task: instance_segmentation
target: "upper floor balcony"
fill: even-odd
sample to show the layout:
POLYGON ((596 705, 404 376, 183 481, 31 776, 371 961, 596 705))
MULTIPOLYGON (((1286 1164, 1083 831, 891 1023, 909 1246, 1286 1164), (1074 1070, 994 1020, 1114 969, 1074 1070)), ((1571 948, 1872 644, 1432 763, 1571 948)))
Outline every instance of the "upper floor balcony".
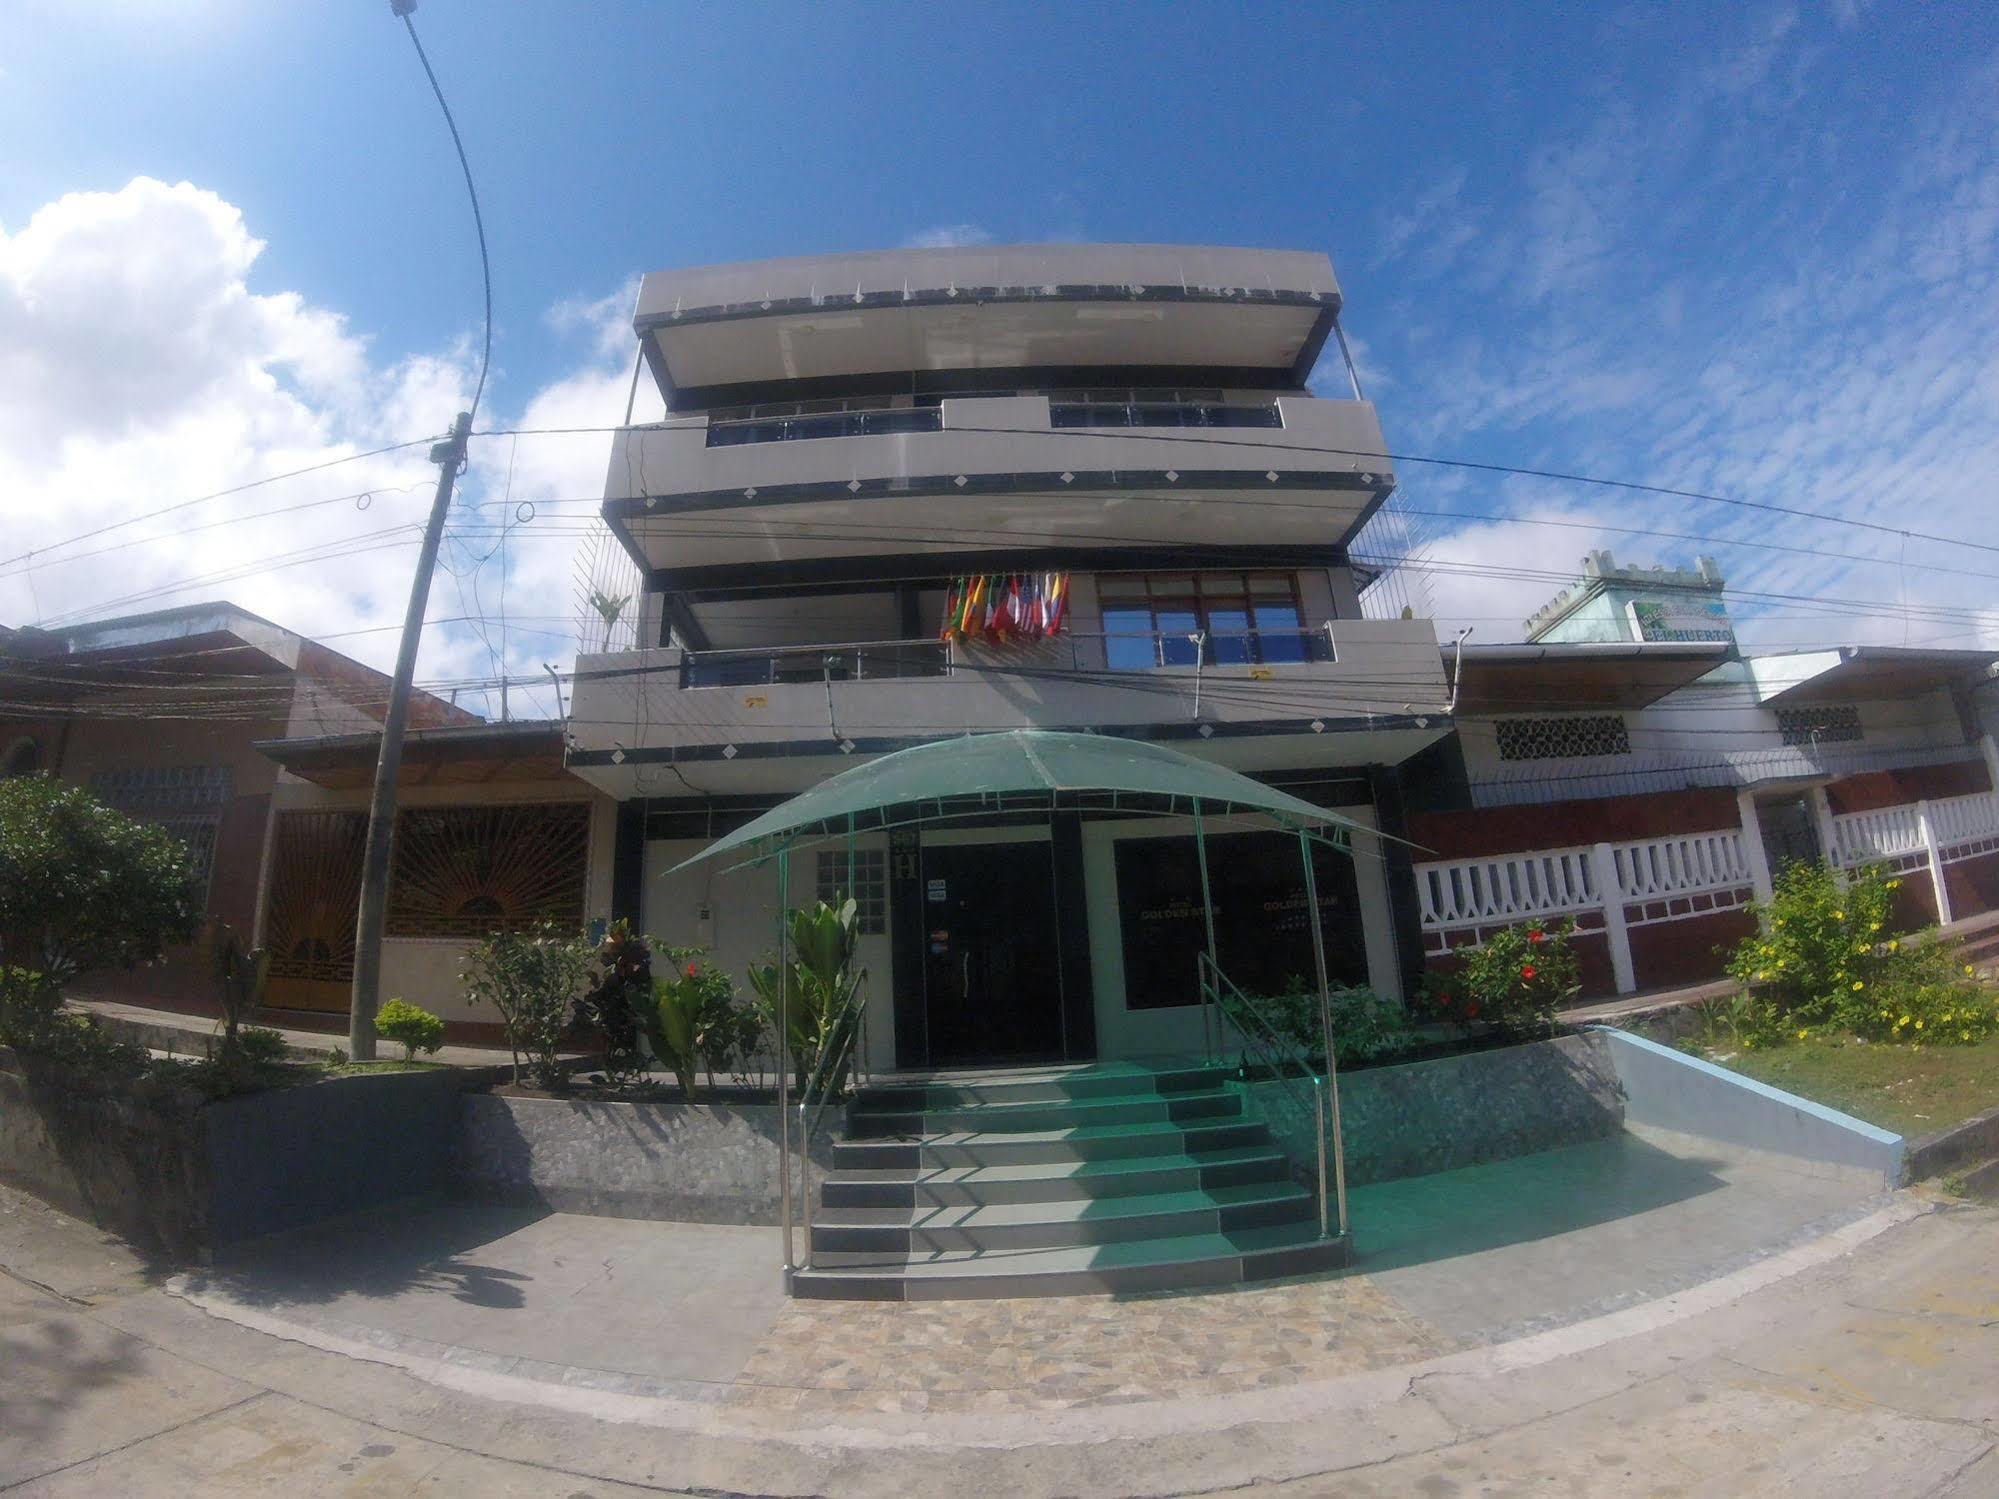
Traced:
POLYGON ((906 639, 692 652, 676 646, 579 658, 573 694, 569 764, 573 772, 619 797, 788 789, 807 783, 857 755, 880 753, 945 736, 1021 728, 1080 730, 1175 741, 1188 750, 1249 770, 1397 762, 1447 733, 1449 690, 1430 620, 1337 620, 1313 626, 1251 632, 1069 631, 1032 644, 906 639))
POLYGON ((1164 548, 1245 543, 1335 546, 1348 538, 1395 485, 1378 420, 1369 402, 1237 391, 1163 400, 1138 388, 1125 397, 1023 395, 944 397, 931 406, 854 403, 856 410, 761 409, 682 416, 615 435, 606 488, 605 515, 670 587, 693 589, 751 583, 771 564, 862 563, 870 557, 936 555, 943 571, 951 555, 1053 547, 1164 548))

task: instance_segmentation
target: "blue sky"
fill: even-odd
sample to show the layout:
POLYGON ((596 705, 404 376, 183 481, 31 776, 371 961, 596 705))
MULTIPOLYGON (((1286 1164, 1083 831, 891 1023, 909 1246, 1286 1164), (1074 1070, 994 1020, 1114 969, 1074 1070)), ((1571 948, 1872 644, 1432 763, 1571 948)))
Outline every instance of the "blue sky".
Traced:
MULTIPOLYGON (((580 5, 425 0, 416 19, 464 128, 488 216, 499 324, 493 414, 622 412, 624 286, 648 267, 897 244, 938 232, 998 240, 1188 241, 1324 248, 1339 267, 1365 371, 1394 448, 1693 485, 1999 543, 1988 477, 1999 468, 1999 150, 1999 12, 1988 5, 1671 6, 1397 5, 580 5)), ((327 446, 433 430, 461 386, 478 307, 468 217, 441 122, 387 0, 17 0, 0 69, 0 137, 13 143, 0 192, 2 334, 17 319, 31 351, 0 366, 37 409, 0 433, 0 473, 34 545, 327 446), (96 232, 112 248, 143 243, 167 302, 258 311, 221 376, 204 366, 221 336, 165 317, 126 343, 104 308, 147 321, 127 267, 76 252, 96 232), (135 177, 199 190, 200 200, 128 193, 135 177), (235 434, 227 459, 184 444, 235 434)), ((1983 569, 1979 556, 1836 529, 1551 485, 1404 468, 1411 509, 1533 518, 1559 527, 1429 520, 1439 557, 1515 570, 1565 568, 1597 541, 1647 561, 1714 549, 1744 590, 1986 608, 1988 581, 1925 575, 1927 564, 1983 569), (1733 547, 1620 537, 1598 523, 1701 532, 1733 547), (1758 551, 1739 542, 1776 539, 1875 559, 1853 562, 1758 551)), ((404 563, 248 579, 222 590, 315 629, 394 618, 404 563)), ((1776 612, 1764 607, 1766 639, 1866 635, 1971 644, 1989 620, 1776 612)), ((1499 639, 1553 584, 1532 578, 1436 573, 1436 608, 1499 639)), ((220 556, 246 565, 297 535, 243 524, 117 558, 166 582, 220 556)), ((484 454, 472 480, 554 498, 594 485, 594 449, 484 454)), ((35 582, 78 610, 120 597, 130 574, 51 561, 35 582)), ((575 539, 552 535, 508 555, 514 593, 548 595, 575 539)), ((0 567, 0 620, 59 612, 0 567)), ((446 632, 427 669, 469 672, 465 636, 446 632)), ((508 641, 509 658, 555 647, 508 641)))

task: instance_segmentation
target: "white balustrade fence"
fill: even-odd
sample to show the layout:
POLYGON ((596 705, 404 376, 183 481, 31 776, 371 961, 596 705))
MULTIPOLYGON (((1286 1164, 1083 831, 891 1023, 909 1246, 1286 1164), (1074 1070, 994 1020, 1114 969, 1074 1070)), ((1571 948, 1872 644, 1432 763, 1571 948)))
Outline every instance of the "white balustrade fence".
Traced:
POLYGON ((1626 901, 1656 900, 1689 893, 1750 886, 1753 878, 1743 848, 1739 829, 1672 836, 1613 846, 1619 889, 1626 901))
POLYGON ((1984 792, 1838 815, 1832 819, 1835 856, 1842 869, 1881 861, 1902 872, 1926 871, 1931 882, 1938 922, 1947 923, 1955 919, 1945 871, 1946 865, 1999 850, 1999 794, 1984 792))
POLYGON ((1415 867, 1423 925, 1427 929, 1499 924, 1590 909, 1600 904, 1591 875, 1590 850, 1585 846, 1498 857, 1420 864, 1415 867))

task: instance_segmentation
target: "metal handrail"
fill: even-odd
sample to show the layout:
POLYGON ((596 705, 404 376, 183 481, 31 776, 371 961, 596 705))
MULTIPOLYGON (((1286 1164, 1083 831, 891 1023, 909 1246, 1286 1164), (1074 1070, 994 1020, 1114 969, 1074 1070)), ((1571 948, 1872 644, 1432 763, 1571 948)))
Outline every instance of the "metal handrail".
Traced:
POLYGON ((813 1205, 810 1150, 827 1106, 833 1095, 833 1082, 852 1053, 864 1022, 866 999, 864 991, 847 1009, 827 1039, 801 1093, 797 1109, 799 1139, 801 1212, 804 1231, 803 1267, 810 1270, 813 1258, 812 1237, 813 1205))
MULTIPOLYGON (((1233 1027, 1247 1054, 1254 1051, 1258 1063, 1302 1106, 1307 1100, 1291 1069, 1303 1074, 1311 1086, 1309 1102, 1314 1120, 1317 1163, 1317 1191, 1321 1238, 1331 1237, 1331 1201, 1328 1188, 1327 1094, 1331 1057, 1324 1072, 1315 1067, 1309 1052, 1282 1034, 1244 991, 1225 975, 1206 950, 1198 954, 1198 978, 1206 1024, 1212 1022, 1211 1056, 1220 1061, 1227 1027, 1233 1027), (1254 1031, 1242 1023, 1247 1018, 1254 1031)), ((1346 1230, 1343 1200, 1340 1209, 1340 1233, 1346 1230)))

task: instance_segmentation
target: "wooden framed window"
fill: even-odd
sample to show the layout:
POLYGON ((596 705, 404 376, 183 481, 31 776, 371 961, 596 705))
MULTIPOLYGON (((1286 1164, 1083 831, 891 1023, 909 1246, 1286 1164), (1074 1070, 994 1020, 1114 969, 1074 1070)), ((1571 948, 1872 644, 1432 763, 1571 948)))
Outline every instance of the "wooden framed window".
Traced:
POLYGON ((1259 571, 1119 574, 1099 575, 1097 582, 1108 666, 1118 670, 1209 664, 1259 664, 1323 659, 1323 642, 1314 645, 1316 633, 1307 629, 1296 573, 1259 571))

